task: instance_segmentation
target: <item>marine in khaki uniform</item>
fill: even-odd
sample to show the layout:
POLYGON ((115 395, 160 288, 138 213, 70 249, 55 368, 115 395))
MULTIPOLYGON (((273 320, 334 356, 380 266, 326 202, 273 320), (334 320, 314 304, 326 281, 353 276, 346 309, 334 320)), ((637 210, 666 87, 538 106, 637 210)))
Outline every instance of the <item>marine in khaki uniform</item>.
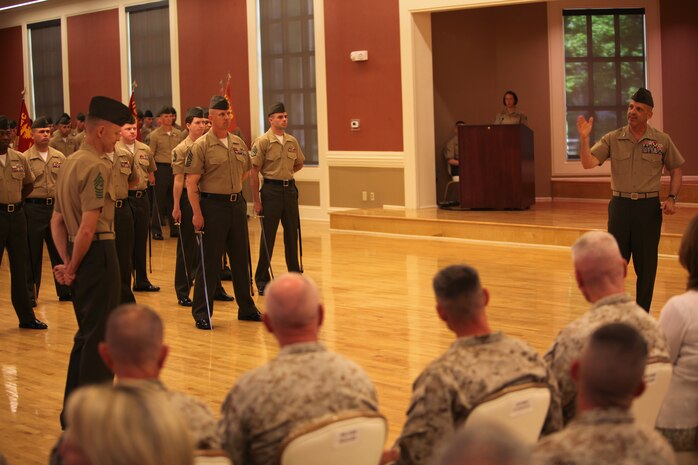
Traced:
POLYGON ((119 266, 114 239, 114 216, 115 206, 111 181, 112 164, 106 154, 114 151, 114 146, 120 135, 121 126, 127 123, 131 116, 129 108, 117 101, 107 97, 98 96, 91 99, 86 126, 86 139, 80 150, 66 160, 59 173, 56 189, 57 197, 51 224, 54 241, 65 264, 54 267, 54 274, 60 283, 73 286, 73 304, 78 325, 69 361, 64 401, 64 405, 73 390, 84 385, 109 381, 114 377, 111 371, 102 361, 98 352, 98 344, 103 340, 106 321, 111 311, 118 305, 120 294, 119 266))
POLYGON ((162 237, 162 231, 161 227, 166 217, 170 230, 170 237, 176 237, 176 229, 171 214, 173 207, 173 177, 171 165, 172 150, 181 142, 181 131, 173 127, 174 109, 166 105, 160 110, 159 117, 161 125, 150 134, 149 145, 156 163, 157 169, 155 175, 155 204, 160 218, 155 218, 153 224, 153 234, 162 237))
POLYGON ((19 327, 29 329, 46 329, 47 325, 36 318, 32 306, 27 288, 27 280, 29 257, 27 242, 27 224, 23 209, 23 201, 32 191, 35 178, 26 159, 21 153, 9 148, 10 138, 9 122, 4 115, 0 115, 0 258, 6 248, 9 257, 11 288, 11 298, 12 304, 19 320, 19 327))
POLYGON ((649 355, 655 359, 669 360, 668 348, 664 334, 656 319, 647 314, 625 291, 624 286, 627 264, 621 256, 616 241, 608 232, 592 231, 585 234, 574 243, 572 250, 576 278, 579 288, 592 306, 586 313, 563 328, 544 357, 556 377, 561 395, 564 420, 568 423, 574 416, 575 410, 576 386, 571 377, 570 368, 573 360, 578 357, 589 336, 596 328, 611 322, 622 322, 636 328, 648 344, 649 355))
POLYGON ((179 306, 191 306, 192 302, 189 296, 199 264, 200 259, 192 221, 193 214, 185 186, 185 179, 184 166, 186 157, 196 140, 203 135, 206 129, 206 120, 203 108, 195 107, 188 110, 185 120, 188 135, 181 143, 176 146, 172 153, 172 170, 174 177, 173 191, 174 205, 172 215, 175 223, 180 223, 178 240, 174 284, 179 306))
MULTIPOLYGON (((114 229, 116 237, 115 244, 119 263, 121 286, 120 304, 136 302, 131 288, 131 279, 133 267, 134 237, 134 220, 132 211, 129 205, 129 188, 138 184, 138 172, 134 167, 134 156, 132 152, 115 147, 114 152, 107 155, 112 163, 112 178, 111 182, 115 203, 114 229)), ((122 129, 126 127, 135 130, 135 121, 133 117, 122 129)))
POLYGON ((649 313, 652 299, 658 261, 658 251, 662 222, 662 213, 669 215, 675 214, 679 190, 681 186, 683 158, 668 135, 648 125, 654 105, 651 92, 641 87, 630 99, 627 112, 628 125, 606 134, 591 149, 589 140, 594 118, 590 117, 588 121, 580 115, 577 122, 580 139, 580 155, 583 168, 589 169, 601 165, 608 159, 611 164, 611 179, 612 197, 609 204, 608 231, 616 238, 624 259, 628 262, 632 259, 637 278, 636 289, 636 301, 649 313), (671 176, 668 198, 660 202, 661 174, 666 169, 671 176))
POLYGON ((264 216, 262 220, 266 245, 261 240, 258 262, 255 275, 255 280, 260 295, 264 295, 264 289, 270 280, 269 263, 273 253, 277 229, 280 221, 283 227, 285 258, 288 271, 301 272, 298 255, 298 244, 300 221, 298 207, 298 191, 293 177, 294 173, 303 168, 304 156, 297 139, 285 132, 288 121, 288 116, 282 103, 278 103, 270 109, 268 116, 270 129, 255 141, 252 148, 251 157, 253 166, 251 180, 253 192, 255 213, 264 216), (264 180, 260 197, 259 180, 259 172, 264 180))
POLYGON ((459 156, 458 133, 459 126, 465 126, 464 122, 459 120, 455 124, 453 131, 454 135, 447 143, 444 147, 442 153, 448 166, 447 167, 451 176, 459 176, 459 156))
POLYGON ((153 114, 151 110, 146 110, 143 115, 141 131, 141 141, 147 145, 149 144, 149 138, 150 134, 153 130, 153 114))
POLYGON ((541 433, 549 434, 563 428, 559 394, 553 375, 537 352, 525 342, 491 330, 488 321, 485 309, 489 299, 489 292, 482 287, 476 270, 466 265, 453 265, 439 271, 433 280, 437 313, 457 338, 443 355, 429 364, 415 381, 405 424, 397 442, 398 450, 397 464, 431 464, 435 450, 461 427, 474 407, 486 397, 496 393, 505 387, 532 382, 546 384, 550 391, 551 401, 541 433))
POLYGON ((502 102, 505 107, 495 118, 494 124, 527 124, 527 117, 524 113, 517 111, 518 97, 515 92, 509 90, 505 92, 502 102))
POLYGON ((208 308, 213 311, 213 293, 220 274, 221 258, 225 249, 230 257, 235 297, 238 304, 238 320, 261 321, 261 317, 250 294, 251 290, 249 279, 250 269, 248 264, 249 246, 246 203, 242 195, 242 184, 251 167, 248 151, 243 141, 229 133, 230 111, 228 101, 223 96, 213 96, 209 106, 209 117, 212 122, 212 128, 207 134, 196 141, 186 156, 185 167, 187 193, 193 212, 193 225, 196 231, 204 231, 203 238, 205 277, 198 273, 195 285, 192 312, 198 329, 212 329, 211 323, 208 319, 204 285, 208 291, 208 308))
MULTIPOLYGON (((25 200, 24 211, 27 220, 29 256, 29 266, 27 276, 28 292, 35 306, 38 298, 41 283, 43 255, 43 244, 46 243, 52 267, 63 263, 53 241, 50 228, 50 224, 56 193, 56 180, 62 165, 66 159, 64 155, 57 150, 49 146, 50 134, 46 118, 40 117, 33 122, 32 127, 33 146, 23 153, 35 178, 33 190, 25 200)), ((71 292, 69 287, 58 283, 54 278, 57 295, 60 301, 71 301, 71 292)))
POLYGON ((78 112, 76 116, 75 140, 78 150, 83 143, 85 136, 85 116, 83 112, 78 112))
POLYGON ((617 322, 599 327, 590 336, 585 348, 572 364, 571 373, 577 386, 577 417, 562 431, 542 439, 534 448, 532 463, 538 465, 591 465, 604 464, 671 465, 676 463, 675 454, 668 442, 656 431, 636 423, 630 410, 634 398, 640 395, 645 387, 643 376, 648 358, 648 347, 641 334, 631 326, 617 322))
POLYGON ((378 402, 375 387, 363 369, 351 361, 329 350, 317 340, 325 312, 317 288, 312 281, 296 272, 279 276, 270 284, 266 300, 265 326, 277 340, 280 348, 276 357, 264 365, 241 376, 226 397, 221 410, 220 430, 222 446, 236 464, 261 465, 278 465, 281 444, 292 429, 309 421, 348 410, 378 411, 378 402))
POLYGON ((60 117, 57 123, 58 128, 56 132, 57 132, 51 139, 49 145, 60 152, 66 157, 68 157, 78 150, 80 145, 75 139, 71 125, 71 120, 69 115, 65 114, 60 117))
POLYGON ((147 189, 149 181, 154 181, 155 163, 149 147, 145 144, 136 140, 137 134, 136 124, 128 123, 122 127, 120 140, 116 145, 116 150, 129 152, 134 159, 133 170, 137 175, 137 184, 129 185, 128 196, 128 205, 133 218, 133 245, 132 264, 135 274, 133 290, 141 292, 158 292, 160 288, 150 283, 147 273, 146 252, 150 223, 150 207, 149 194, 147 189))

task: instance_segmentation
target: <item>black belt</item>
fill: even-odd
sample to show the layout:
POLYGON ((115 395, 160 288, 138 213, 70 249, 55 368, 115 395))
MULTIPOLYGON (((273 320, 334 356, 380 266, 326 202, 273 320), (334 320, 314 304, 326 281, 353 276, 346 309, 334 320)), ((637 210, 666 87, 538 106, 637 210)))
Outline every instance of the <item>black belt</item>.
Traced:
POLYGON ((280 180, 264 178, 264 183, 283 186, 284 187, 293 186, 295 185, 295 181, 294 179, 284 180, 280 180))
MULTIPOLYGON (((93 235, 92 242, 100 241, 113 240, 115 239, 115 233, 113 232, 95 232, 93 235)), ((74 243, 75 239, 75 237, 69 234, 68 239, 69 243, 74 243)))
POLYGON ((200 197, 203 198, 215 200, 219 200, 231 202, 237 202, 238 198, 242 198, 242 192, 231 194, 218 194, 212 193, 200 192, 200 197))
POLYGON ((615 197, 628 198, 632 200, 655 198, 659 197, 659 192, 655 191, 654 192, 638 193, 629 193, 617 191, 613 190, 613 196, 615 197))
POLYGON ((54 198, 50 197, 46 198, 25 198, 24 202, 28 203, 45 205, 50 206, 54 205, 54 198))
POLYGON ((126 204, 128 204, 128 198, 123 198, 125 199, 119 199, 115 200, 115 208, 121 208, 126 204))
POLYGON ((0 203, 0 212, 4 212, 11 213, 21 210, 23 205, 21 201, 17 203, 9 204, 4 204, 0 203))
POLYGON ((134 197, 138 199, 144 196, 146 192, 145 188, 144 190, 129 190, 128 193, 129 197, 134 197))

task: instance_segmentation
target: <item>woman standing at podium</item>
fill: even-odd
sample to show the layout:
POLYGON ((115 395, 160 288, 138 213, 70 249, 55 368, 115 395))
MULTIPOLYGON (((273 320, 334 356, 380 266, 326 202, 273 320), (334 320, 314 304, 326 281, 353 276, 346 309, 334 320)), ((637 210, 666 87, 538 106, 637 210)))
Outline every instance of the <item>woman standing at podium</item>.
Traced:
POLYGON ((503 97, 503 103, 505 107, 501 112, 497 114, 494 124, 523 124, 527 125, 527 116, 521 112, 518 111, 516 106, 518 102, 518 97, 515 92, 511 90, 507 90, 503 97))

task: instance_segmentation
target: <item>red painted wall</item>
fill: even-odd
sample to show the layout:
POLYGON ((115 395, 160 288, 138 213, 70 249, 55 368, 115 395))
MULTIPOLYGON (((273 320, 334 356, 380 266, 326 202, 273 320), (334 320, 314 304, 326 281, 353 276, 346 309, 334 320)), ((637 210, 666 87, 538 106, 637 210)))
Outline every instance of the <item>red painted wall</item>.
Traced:
POLYGON ((0 114, 4 115, 11 119, 19 121, 19 117, 21 104, 21 92, 24 86, 23 79, 23 60, 22 47, 21 26, 0 29, 0 44, 2 44, 2 72, 0 72, 0 114))
POLYGON ((326 0, 324 4, 325 12, 325 35, 327 78, 328 131, 329 149, 347 151, 403 151, 403 137, 398 0, 358 0, 346 1, 326 0), (352 62, 349 58, 350 51, 367 50, 369 59, 365 62, 352 62), (362 126, 359 131, 351 131, 350 119, 359 118, 362 126))
POLYGON ((246 8, 246 0, 207 0, 203 3, 199 0, 178 0, 178 20, 180 75, 180 94, 183 116, 191 106, 208 106, 211 96, 219 93, 219 81, 231 73, 231 99, 237 123, 250 143, 250 106, 246 8))
POLYGON ((683 170, 683 175, 698 175, 698 158, 693 155, 695 124, 691 111, 698 106, 698 30, 696 23, 698 16, 698 3, 693 0, 660 1, 660 10, 662 53, 663 107, 664 122, 663 129, 670 135, 686 160, 683 170))
POLYGON ((87 113, 90 99, 98 94, 121 100, 120 54, 118 9, 113 9, 87 14, 67 17, 70 106, 72 115, 80 111, 87 113))

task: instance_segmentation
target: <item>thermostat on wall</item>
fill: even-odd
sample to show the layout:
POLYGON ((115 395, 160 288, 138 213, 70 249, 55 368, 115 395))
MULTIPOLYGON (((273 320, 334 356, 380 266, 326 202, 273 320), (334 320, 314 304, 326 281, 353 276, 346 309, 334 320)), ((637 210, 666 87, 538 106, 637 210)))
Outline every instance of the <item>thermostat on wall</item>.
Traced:
POLYGON ((367 61, 368 59, 368 51, 364 50, 360 50, 362 51, 354 51, 350 52, 350 58, 351 60, 356 62, 361 61, 367 61))

